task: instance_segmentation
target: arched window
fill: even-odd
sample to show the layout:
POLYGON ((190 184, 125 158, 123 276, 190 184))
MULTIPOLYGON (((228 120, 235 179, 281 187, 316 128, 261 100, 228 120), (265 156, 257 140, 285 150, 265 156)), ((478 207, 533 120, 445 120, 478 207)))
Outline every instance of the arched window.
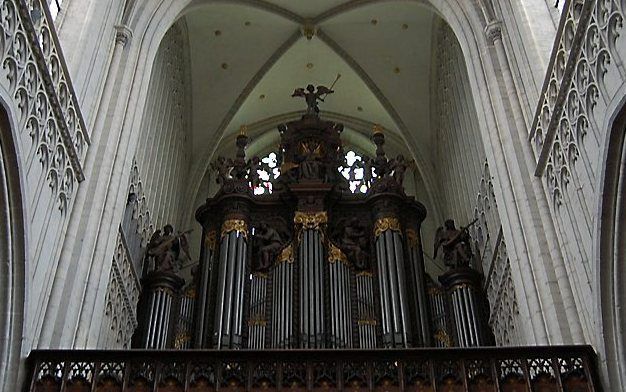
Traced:
POLYGON ((268 155, 261 159, 261 163, 262 169, 257 170, 258 175, 260 180, 260 184, 253 189, 254 195, 271 194, 272 192, 272 181, 280 176, 280 169, 278 166, 277 155, 274 151, 268 154, 268 155))
MULTIPOLYGON (((339 172, 347 179, 352 193, 366 193, 370 185, 369 180, 365 175, 365 160, 353 150, 349 150, 345 155, 344 164, 339 168, 339 172)), ((260 180, 260 184, 253 189, 255 195, 271 194, 273 189, 272 182, 280 176, 280 169, 278 166, 277 154, 273 151, 261 159, 261 169, 256 170, 260 180)), ((376 177, 373 172, 371 177, 376 177)))
MULTIPOLYGON (((366 193, 370 187, 369 180, 365 175, 366 166, 365 161, 362 157, 352 150, 349 150, 345 156, 345 166, 341 166, 339 169, 340 173, 349 181, 351 193, 366 193)), ((372 173, 371 177, 375 177, 374 173, 372 173)))

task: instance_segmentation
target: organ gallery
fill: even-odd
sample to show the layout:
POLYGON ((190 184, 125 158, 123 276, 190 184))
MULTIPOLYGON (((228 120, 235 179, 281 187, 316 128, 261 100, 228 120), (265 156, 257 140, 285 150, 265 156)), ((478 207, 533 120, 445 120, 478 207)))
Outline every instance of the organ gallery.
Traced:
POLYGON ((404 173, 413 164, 402 156, 388 157, 385 152, 385 136, 381 127, 374 127, 371 138, 376 147, 376 156, 361 162, 361 181, 367 192, 350 192, 350 179, 339 173, 346 164, 342 138, 343 124, 324 120, 317 103, 333 90, 309 85, 306 89, 298 89, 293 93, 306 99, 308 109, 300 119, 279 126, 280 142, 277 154, 280 175, 271 181, 271 193, 255 194, 254 189, 262 185, 260 157, 245 155, 249 140, 244 128, 236 138, 235 157, 219 157, 213 165, 220 190, 196 210, 196 219, 202 226, 201 254, 199 264, 189 285, 182 291, 184 282, 176 273, 173 263, 188 254, 186 237, 169 227, 149 245, 147 262, 153 262, 144 278, 144 292, 138 311, 143 315, 135 340, 135 346, 147 348, 279 349, 453 347, 483 346, 491 342, 481 284, 482 276, 470 266, 472 256, 466 227, 457 229, 451 220, 437 232, 437 252, 441 247, 448 270, 436 283, 425 272, 420 229, 427 212, 420 202, 406 195, 403 187, 404 173))

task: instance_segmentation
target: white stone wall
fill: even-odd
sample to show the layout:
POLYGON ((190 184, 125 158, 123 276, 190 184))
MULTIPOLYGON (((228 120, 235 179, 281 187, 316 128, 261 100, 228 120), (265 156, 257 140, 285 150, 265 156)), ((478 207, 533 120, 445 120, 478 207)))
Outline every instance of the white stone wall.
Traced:
POLYGON ((626 75, 622 64, 626 57, 626 40, 623 35, 624 2, 612 1, 601 2, 589 1, 580 2, 572 1, 564 16, 565 21, 547 78, 543 94, 530 134, 536 166, 535 174, 541 178, 546 197, 550 200, 549 207, 559 240, 559 246, 567 261, 567 274, 572 285, 587 339, 591 341, 595 336, 594 303, 594 250, 601 182, 606 163, 603 158, 606 149, 605 142, 617 104, 623 99, 623 92, 626 75), (574 35, 581 39, 573 41, 574 35))
POLYGON ((191 206, 183 206, 190 164, 190 145, 189 118, 191 110, 189 96, 191 89, 188 80, 188 68, 187 37, 182 24, 178 23, 171 28, 163 39, 156 57, 152 76, 150 82, 146 105, 140 130, 141 134, 135 156, 147 204, 147 210, 151 212, 152 224, 157 228, 169 223, 179 230, 188 229, 181 227, 183 217, 191 206))
POLYGON ((440 184, 442 210, 445 218, 455 218, 458 227, 477 219, 469 231, 472 238, 476 263, 474 267, 482 272, 485 278, 485 287, 490 305, 490 322, 498 345, 514 345, 523 343, 517 335, 519 316, 514 284, 511 276, 510 261, 506 253, 506 244, 502 232, 502 226, 493 187, 493 183, 479 131, 474 102, 462 51, 454 34, 446 24, 436 27, 435 61, 436 76, 433 80, 433 91, 437 104, 434 112, 436 129, 437 160, 435 164, 440 184))
POLYGON ((485 155, 480 136, 473 96, 469 82, 463 54, 455 35, 445 23, 435 28, 436 40, 434 48, 435 73, 432 79, 432 91, 435 104, 433 116, 435 128, 433 144, 436 149, 436 158, 434 162, 440 187, 442 215, 446 218, 453 218, 458 225, 465 225, 473 219, 473 207, 481 176, 485 155))

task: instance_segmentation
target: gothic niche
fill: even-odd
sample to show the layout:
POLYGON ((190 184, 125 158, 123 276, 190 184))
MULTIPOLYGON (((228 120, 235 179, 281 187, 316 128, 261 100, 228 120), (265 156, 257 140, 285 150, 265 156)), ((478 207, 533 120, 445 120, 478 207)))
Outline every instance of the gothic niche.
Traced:
MULTIPOLYGON (((440 231, 444 253, 454 255, 457 261, 434 295, 432 289, 433 282, 424 272, 420 227, 426 215, 425 206, 405 194, 403 185, 404 175, 413 162, 401 156, 389 158, 384 151, 385 137, 381 127, 374 127, 372 139, 376 146, 376 157, 359 159, 353 152, 348 163, 341 139, 343 125, 320 118, 318 103, 334 91, 324 87, 309 87, 294 91, 294 97, 304 97, 308 107, 301 119, 278 126, 281 141, 277 153, 263 157, 247 157, 245 151, 248 141, 245 129, 236 137, 236 157, 218 157, 212 165, 220 190, 196 211, 196 218, 203 228, 200 260, 193 284, 193 293, 181 307, 188 311, 168 310, 175 321, 171 323, 177 332, 170 347, 183 340, 196 348, 240 349, 291 348, 403 348, 439 345, 443 338, 449 345, 478 346, 487 342, 481 321, 480 277, 467 266, 461 257, 472 257, 459 251, 466 238, 444 230, 440 231), (461 322, 465 328, 457 332, 455 324, 461 322)), ((174 263, 167 256, 160 265, 161 273, 172 274, 174 263)), ((163 331, 149 322, 139 328, 148 331, 163 331)), ((173 284, 163 292, 181 290, 173 284)), ((147 253, 159 254, 157 247, 147 253)))

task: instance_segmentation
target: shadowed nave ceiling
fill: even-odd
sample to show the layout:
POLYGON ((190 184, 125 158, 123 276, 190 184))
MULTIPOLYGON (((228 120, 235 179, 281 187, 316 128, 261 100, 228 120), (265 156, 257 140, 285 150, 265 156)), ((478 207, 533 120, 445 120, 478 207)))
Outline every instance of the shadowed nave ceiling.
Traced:
POLYGON ((335 86, 336 93, 327 97, 326 102, 320 105, 321 110, 358 121, 380 124, 395 134, 424 162, 430 161, 428 144, 430 140, 430 83, 433 21, 439 18, 431 9, 419 2, 396 1, 286 0, 201 2, 187 11, 183 17, 189 36, 192 91, 192 139, 194 161, 210 156, 221 140, 229 140, 242 125, 252 125, 302 110, 305 106, 301 99, 291 98, 292 91, 309 83, 329 86, 338 75, 342 75, 335 86))

